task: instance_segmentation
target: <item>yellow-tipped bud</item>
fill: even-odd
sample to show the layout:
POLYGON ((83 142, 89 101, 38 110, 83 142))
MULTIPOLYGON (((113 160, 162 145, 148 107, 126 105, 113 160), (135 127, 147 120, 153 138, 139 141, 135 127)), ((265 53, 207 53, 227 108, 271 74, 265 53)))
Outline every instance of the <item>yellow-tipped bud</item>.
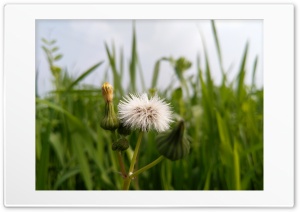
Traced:
POLYGON ((107 82, 105 82, 102 86, 102 94, 106 102, 112 102, 113 98, 113 89, 112 85, 107 82))

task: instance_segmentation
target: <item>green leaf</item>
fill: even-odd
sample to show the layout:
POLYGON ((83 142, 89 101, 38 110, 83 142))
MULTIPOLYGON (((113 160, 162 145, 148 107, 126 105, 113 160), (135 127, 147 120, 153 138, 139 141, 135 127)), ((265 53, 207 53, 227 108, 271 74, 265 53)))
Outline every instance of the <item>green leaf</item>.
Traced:
POLYGON ((46 54, 49 54, 50 52, 47 47, 43 46, 42 47, 42 48, 46 54))
POLYGON ((51 45, 55 44, 57 41, 56 40, 52 40, 48 43, 51 45))
POLYGON ((60 54, 54 57, 54 59, 55 61, 59 60, 64 56, 60 54))
POLYGON ((58 50, 60 49, 57 47, 55 47, 51 49, 52 54, 53 53, 57 51, 58 50))
POLYGON ((44 38, 40 39, 42 40, 42 42, 48 45, 51 44, 44 38))

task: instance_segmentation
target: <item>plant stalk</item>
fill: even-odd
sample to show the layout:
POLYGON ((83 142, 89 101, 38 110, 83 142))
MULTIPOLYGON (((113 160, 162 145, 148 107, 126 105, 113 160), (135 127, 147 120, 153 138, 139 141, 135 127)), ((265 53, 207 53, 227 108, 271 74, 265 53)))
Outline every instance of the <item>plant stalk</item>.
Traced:
POLYGON ((131 182, 131 178, 129 177, 132 172, 133 172, 135 163, 136 163, 136 159, 138 154, 141 142, 143 134, 143 133, 144 132, 140 131, 137 142, 134 152, 131 162, 129 170, 128 175, 124 181, 123 188, 123 190, 129 190, 130 182, 131 182))
MULTIPOLYGON (((116 151, 117 156, 120 168, 121 173, 123 178, 126 178, 127 176, 126 169, 125 171, 125 166, 123 160, 121 151, 116 151)), ((112 132, 113 142, 117 142, 117 135, 116 131, 114 131, 112 132)))
POLYGON ((164 159, 164 156, 161 156, 159 157, 155 160, 149 164, 138 170, 128 177, 132 179, 133 178, 145 171, 151 168, 156 165, 164 159))
POLYGON ((117 153, 119 163, 121 171, 123 177, 126 178, 127 176, 126 172, 125 167, 122 156, 121 151, 117 151, 116 153, 117 153))

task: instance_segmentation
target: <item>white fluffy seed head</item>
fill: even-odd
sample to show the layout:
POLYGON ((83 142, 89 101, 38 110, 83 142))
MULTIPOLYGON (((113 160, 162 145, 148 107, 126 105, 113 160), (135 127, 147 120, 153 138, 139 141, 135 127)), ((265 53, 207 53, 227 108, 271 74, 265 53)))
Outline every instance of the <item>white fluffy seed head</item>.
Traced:
POLYGON ((124 126, 128 126, 132 129, 139 129, 143 131, 149 131, 150 129, 154 129, 159 132, 165 131, 169 129, 169 125, 172 121, 172 114, 171 109, 168 103, 161 99, 156 95, 149 99, 147 94, 145 92, 144 94, 138 95, 129 94, 121 100, 118 105, 118 114, 120 119, 124 126))

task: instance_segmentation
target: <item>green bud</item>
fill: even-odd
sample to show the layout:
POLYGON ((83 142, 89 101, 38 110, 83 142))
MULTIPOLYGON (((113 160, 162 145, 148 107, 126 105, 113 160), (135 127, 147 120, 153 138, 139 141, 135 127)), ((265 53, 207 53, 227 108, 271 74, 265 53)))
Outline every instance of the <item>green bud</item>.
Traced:
POLYGON ((119 139, 119 149, 120 151, 124 151, 128 149, 129 147, 129 143, 127 139, 123 137, 124 138, 119 139))
POLYGON ((105 115, 100 124, 102 128, 106 130, 110 130, 112 131, 118 128, 119 126, 119 120, 114 111, 114 106, 112 102, 106 102, 105 107, 105 115))
POLYGON ((175 69, 182 72, 190 68, 192 64, 191 63, 191 62, 186 59, 187 58, 181 57, 177 60, 176 59, 175 68, 175 69))
POLYGON ((118 145, 119 145, 117 141, 116 141, 112 143, 112 150, 114 151, 118 150, 118 145))
POLYGON ((185 130, 184 121, 179 121, 177 125, 171 130, 169 130, 158 135, 156 139, 157 148, 160 154, 169 159, 174 161, 177 160, 181 159, 189 153, 190 149, 190 143, 186 137, 185 132, 185 130))
POLYGON ((118 133, 121 135, 125 135, 123 136, 130 135, 131 134, 131 130, 128 126, 124 126, 123 123, 120 123, 119 127, 118 128, 118 133))
POLYGON ((115 151, 124 151, 128 149, 129 148, 129 144, 128 140, 124 137, 120 138, 118 141, 114 142, 113 142, 112 146, 112 150, 115 151))

